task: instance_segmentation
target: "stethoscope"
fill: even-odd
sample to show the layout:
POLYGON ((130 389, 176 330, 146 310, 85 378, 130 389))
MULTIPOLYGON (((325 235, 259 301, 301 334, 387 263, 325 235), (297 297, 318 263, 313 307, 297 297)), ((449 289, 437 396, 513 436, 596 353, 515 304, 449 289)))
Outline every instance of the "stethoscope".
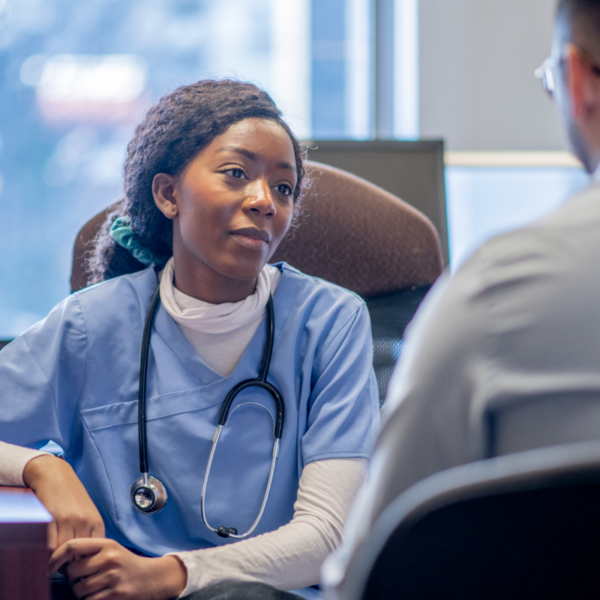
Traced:
MULTIPOLYGON (((264 350, 260 372, 257 378, 242 381, 230 390, 226 397, 222 407, 213 441, 203 482, 201 497, 201 507, 202 519, 208 528, 222 537, 229 537, 240 539, 247 537, 255 530, 263 515, 271 488, 284 422, 284 402, 279 392, 267 379, 274 343, 274 312, 272 296, 270 294, 267 304, 267 339, 264 350), (220 526, 216 529, 210 525, 206 517, 205 500, 208 480, 217 444, 223 429, 227 423, 231 405, 239 393, 250 387, 258 387, 267 391, 275 401, 277 414, 274 426, 274 443, 270 470, 266 489, 258 516, 250 528, 244 534, 239 534, 235 528, 220 526)), ((134 482, 130 494, 132 502, 136 509, 145 514, 159 513, 164 507, 168 498, 166 487, 156 478, 148 475, 147 443, 146 438, 146 388, 151 331, 158 306, 160 302, 160 285, 153 295, 146 317, 142 342, 138 403, 138 426, 140 465, 141 477, 134 482)))

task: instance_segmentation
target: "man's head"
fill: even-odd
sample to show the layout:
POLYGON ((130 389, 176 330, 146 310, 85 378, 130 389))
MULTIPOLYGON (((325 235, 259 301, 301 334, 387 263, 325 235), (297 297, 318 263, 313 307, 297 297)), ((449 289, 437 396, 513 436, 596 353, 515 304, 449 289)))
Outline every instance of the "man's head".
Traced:
POLYGON ((595 171, 600 161, 600 0, 559 0, 552 48, 554 88, 553 95, 566 128, 573 150, 589 172, 595 171))

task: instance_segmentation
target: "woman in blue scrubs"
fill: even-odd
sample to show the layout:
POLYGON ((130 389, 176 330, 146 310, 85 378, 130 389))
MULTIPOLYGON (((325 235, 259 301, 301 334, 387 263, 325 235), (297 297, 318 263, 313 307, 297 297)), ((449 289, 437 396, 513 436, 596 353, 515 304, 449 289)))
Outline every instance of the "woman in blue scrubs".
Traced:
MULTIPOLYGON (((301 148, 268 95, 252 85, 233 81, 204 81, 174 90, 149 111, 129 145, 125 169, 125 200, 100 233, 91 265, 97 284, 71 296, 0 353, 0 437, 15 470, 22 461, 22 481, 31 487, 53 516, 51 570, 66 569, 77 598, 206 598, 287 597, 289 589, 306 598, 317 597, 318 565, 339 540, 344 517, 360 482, 378 421, 378 396, 373 374, 370 324, 364 301, 346 290, 301 273, 286 264, 266 264, 293 222, 304 174, 301 148), (264 513, 250 536, 242 541, 217 534, 219 525, 246 533, 260 513, 271 465, 276 407, 270 395, 253 387, 241 392, 233 403, 214 454, 202 507, 201 495, 221 407, 229 391, 241 381, 258 377, 268 336, 266 307, 269 296, 273 298, 274 344, 267 379, 282 395, 285 415, 280 448, 264 513), (151 331, 148 364, 146 414, 149 474, 164 483, 169 496, 162 511, 147 515, 135 508, 129 495, 133 482, 140 477, 138 454, 138 391, 144 322, 157 286, 161 297, 151 331), (64 449, 64 461, 48 455, 20 456, 15 446, 37 449, 52 439, 64 449)), ((10 468, 4 465, 0 482, 9 482, 10 468)))

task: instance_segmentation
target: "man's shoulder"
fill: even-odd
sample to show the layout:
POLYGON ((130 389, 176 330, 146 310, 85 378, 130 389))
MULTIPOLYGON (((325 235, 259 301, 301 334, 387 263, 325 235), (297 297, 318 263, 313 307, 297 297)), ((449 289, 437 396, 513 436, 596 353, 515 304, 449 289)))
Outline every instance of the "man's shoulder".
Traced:
POLYGON ((515 325, 515 318, 526 322, 549 323, 577 319, 588 312, 590 303, 600 305, 600 278, 596 276, 600 253, 600 186, 593 186, 570 198, 565 204, 548 216, 526 227, 497 236, 481 246, 457 271, 448 283, 442 301, 446 315, 462 314, 465 327, 477 327, 484 333, 497 335, 515 325))
POLYGON ((585 189, 572 197, 559 208, 547 216, 525 227, 495 236, 476 250, 457 273, 470 274, 481 273, 503 275, 510 278, 520 277, 529 270, 537 271, 551 267, 556 274, 561 271, 569 272, 575 264, 579 273, 582 266, 587 266, 595 263, 600 252, 600 185, 596 184, 585 189))

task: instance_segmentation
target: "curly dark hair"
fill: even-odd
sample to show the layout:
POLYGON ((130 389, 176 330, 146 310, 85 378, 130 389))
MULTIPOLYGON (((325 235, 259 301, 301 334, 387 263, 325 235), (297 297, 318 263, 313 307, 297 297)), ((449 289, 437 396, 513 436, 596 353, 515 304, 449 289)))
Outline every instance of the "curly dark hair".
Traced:
POLYGON ((297 182, 293 195, 297 207, 304 173, 304 149, 281 117, 281 113, 269 95, 252 84, 229 79, 220 81, 206 80, 178 88, 164 97, 148 111, 144 119, 137 127, 133 138, 128 145, 124 171, 124 187, 125 197, 108 215, 94 242, 94 248, 87 262, 87 269, 91 276, 90 284, 147 268, 109 236, 110 228, 116 216, 127 216, 133 231, 144 245, 155 255, 157 264, 162 265, 172 256, 172 221, 165 217, 155 205, 152 192, 153 177, 158 173, 164 173, 177 177, 197 154, 216 137, 224 132, 233 124, 247 118, 256 117, 273 120, 287 132, 292 143, 296 160, 297 182))

